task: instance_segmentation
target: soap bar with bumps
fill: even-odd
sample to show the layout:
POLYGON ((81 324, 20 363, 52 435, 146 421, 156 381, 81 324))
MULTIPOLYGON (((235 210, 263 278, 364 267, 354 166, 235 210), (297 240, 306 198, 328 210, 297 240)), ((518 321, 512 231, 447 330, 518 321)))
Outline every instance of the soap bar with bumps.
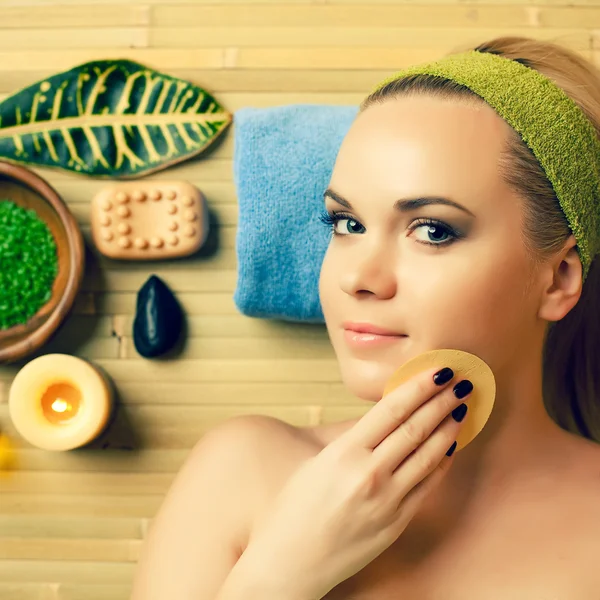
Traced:
POLYGON ((91 227, 94 243, 101 253, 111 258, 133 260, 152 260, 181 257, 195 253, 205 242, 208 234, 209 222, 206 199, 199 189, 185 181, 170 181, 149 180, 145 181, 121 182, 102 188, 92 200, 91 213, 91 227))

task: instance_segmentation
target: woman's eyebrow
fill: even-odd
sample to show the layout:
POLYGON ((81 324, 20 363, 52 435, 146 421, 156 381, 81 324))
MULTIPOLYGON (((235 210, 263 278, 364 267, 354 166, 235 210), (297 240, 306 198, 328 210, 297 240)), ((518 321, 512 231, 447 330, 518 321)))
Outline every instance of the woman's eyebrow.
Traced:
MULTIPOLYGON (((419 197, 396 200, 393 207, 401 212, 407 212, 416 210, 424 206, 438 204, 452 206, 465 212, 475 218, 474 214, 464 206, 450 199, 436 196, 428 196, 424 197, 419 197)), ((330 188, 327 188, 323 196, 324 198, 329 197, 333 200, 351 210, 353 210, 350 202, 330 188)))

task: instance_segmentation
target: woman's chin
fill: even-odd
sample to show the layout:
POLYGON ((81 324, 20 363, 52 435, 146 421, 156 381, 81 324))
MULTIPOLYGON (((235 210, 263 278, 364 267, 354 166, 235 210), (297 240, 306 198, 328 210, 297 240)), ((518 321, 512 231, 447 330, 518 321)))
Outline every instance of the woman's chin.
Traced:
POLYGON ((343 375, 343 381, 344 385, 351 395, 361 399, 372 402, 376 402, 381 399, 385 385, 389 377, 385 374, 380 373, 376 375, 373 374, 369 375, 355 371, 343 375))
POLYGON ((386 357, 385 360, 357 360, 353 357, 349 359, 347 356, 339 357, 341 366, 340 371, 345 388, 354 396, 363 400, 374 402, 379 401, 382 397, 387 384, 390 379, 401 365, 412 357, 412 354, 404 360, 396 360, 386 357))

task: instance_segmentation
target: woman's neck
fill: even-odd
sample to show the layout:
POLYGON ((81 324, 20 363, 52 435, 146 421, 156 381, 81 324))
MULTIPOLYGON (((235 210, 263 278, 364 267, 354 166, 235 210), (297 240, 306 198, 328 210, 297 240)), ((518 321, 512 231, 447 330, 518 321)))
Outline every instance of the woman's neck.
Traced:
POLYGON ((456 453, 453 465, 433 495, 428 507, 435 515, 453 515, 454 521, 462 514, 481 514, 483 519, 494 511, 516 510, 516 505, 527 497, 543 497, 544 489, 550 494, 556 494, 557 483, 575 475, 575 470, 587 468, 579 459, 590 450, 596 457, 600 448, 590 441, 564 430, 553 421, 545 409, 542 392, 542 373, 535 363, 526 364, 521 361, 521 368, 510 367, 510 373, 496 372, 497 393, 493 411, 483 430, 465 447, 456 453))

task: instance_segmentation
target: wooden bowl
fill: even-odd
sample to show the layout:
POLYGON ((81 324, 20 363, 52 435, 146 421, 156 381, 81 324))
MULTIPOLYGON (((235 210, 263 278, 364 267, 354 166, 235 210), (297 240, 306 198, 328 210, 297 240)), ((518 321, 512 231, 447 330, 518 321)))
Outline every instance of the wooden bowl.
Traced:
POLYGON ((27 168, 0 161, 0 200, 7 199, 24 208, 33 209, 41 220, 46 223, 56 242, 58 259, 58 273, 53 285, 51 298, 27 323, 0 330, 0 364, 14 362, 35 352, 55 334, 70 311, 80 288, 84 273, 84 244, 82 234, 74 217, 56 191, 43 179, 27 168))

